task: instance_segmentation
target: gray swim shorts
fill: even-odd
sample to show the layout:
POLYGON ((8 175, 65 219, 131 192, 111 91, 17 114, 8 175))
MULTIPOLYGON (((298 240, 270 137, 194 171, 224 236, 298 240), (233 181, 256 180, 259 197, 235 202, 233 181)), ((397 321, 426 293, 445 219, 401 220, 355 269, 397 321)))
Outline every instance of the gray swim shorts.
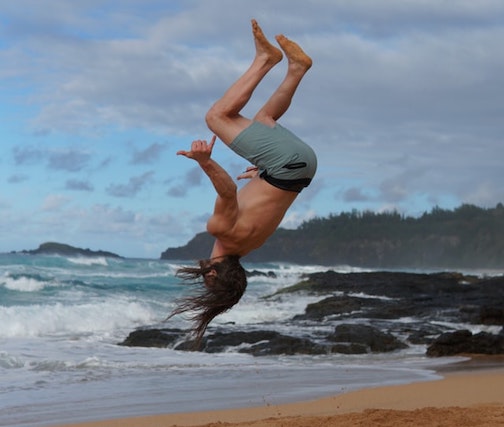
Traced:
POLYGON ((229 146, 233 151, 259 168, 260 176, 274 186, 285 190, 299 192, 309 185, 316 171, 317 165, 317 159, 313 150, 299 138, 291 132, 277 123, 273 128, 255 121, 251 125, 242 131, 229 146))

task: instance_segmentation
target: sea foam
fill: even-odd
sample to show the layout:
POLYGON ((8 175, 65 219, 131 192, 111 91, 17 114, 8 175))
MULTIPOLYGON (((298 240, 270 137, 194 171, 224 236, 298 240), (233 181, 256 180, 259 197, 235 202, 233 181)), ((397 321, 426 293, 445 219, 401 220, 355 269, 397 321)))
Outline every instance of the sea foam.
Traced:
POLYGON ((47 287, 59 286, 57 282, 49 280, 47 281, 28 276, 19 276, 13 277, 6 273, 0 280, 0 286, 4 286, 5 288, 13 291, 26 292, 37 292, 47 287))
POLYGON ((72 263, 76 264, 85 265, 99 265, 106 266, 108 265, 107 258, 105 257, 70 257, 66 259, 72 263))
POLYGON ((98 339, 104 336, 112 335, 119 330, 152 323, 159 320, 159 314, 155 313, 147 306, 141 303, 126 299, 116 298, 94 303, 85 303, 77 305, 65 305, 61 303, 47 304, 49 305, 35 304, 24 306, 0 307, 0 338, 48 336, 67 336, 76 338, 88 334, 93 335, 98 339))

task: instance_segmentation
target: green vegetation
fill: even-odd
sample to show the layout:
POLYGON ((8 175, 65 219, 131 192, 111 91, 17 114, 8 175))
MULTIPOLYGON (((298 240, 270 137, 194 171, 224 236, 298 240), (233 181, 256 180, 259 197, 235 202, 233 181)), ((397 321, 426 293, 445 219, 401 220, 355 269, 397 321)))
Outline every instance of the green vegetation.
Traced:
MULTIPOLYGON (((395 212, 378 213, 367 211, 362 212, 354 211, 330 216, 326 218, 316 218, 303 223, 297 230, 278 229, 263 247, 247 256, 245 260, 253 262, 280 261, 304 264, 345 265, 381 268, 504 268, 504 206, 500 203, 494 208, 482 208, 465 203, 452 211, 436 207, 417 218, 405 216, 395 212)), ((213 239, 206 233, 201 233, 183 248, 169 249, 161 256, 165 259, 198 259, 208 257, 213 239)))

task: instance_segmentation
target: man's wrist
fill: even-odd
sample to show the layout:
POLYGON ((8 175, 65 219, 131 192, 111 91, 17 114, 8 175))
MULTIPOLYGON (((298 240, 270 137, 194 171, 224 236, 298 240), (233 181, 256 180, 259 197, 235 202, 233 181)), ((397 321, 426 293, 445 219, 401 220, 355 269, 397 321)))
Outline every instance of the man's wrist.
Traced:
POLYGON ((212 160, 211 158, 207 158, 207 159, 198 160, 198 162, 199 166, 203 169, 205 169, 211 166, 212 162, 212 160))

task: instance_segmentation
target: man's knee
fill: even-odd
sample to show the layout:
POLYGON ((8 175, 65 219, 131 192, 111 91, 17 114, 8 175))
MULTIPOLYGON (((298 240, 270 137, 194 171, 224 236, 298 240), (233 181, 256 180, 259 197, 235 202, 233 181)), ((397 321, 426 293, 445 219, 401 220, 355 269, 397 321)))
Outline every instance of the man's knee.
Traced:
POLYGON ((205 119, 207 125, 211 130, 224 120, 227 117, 225 111, 222 110, 218 105, 214 104, 208 111, 206 114, 205 119))

